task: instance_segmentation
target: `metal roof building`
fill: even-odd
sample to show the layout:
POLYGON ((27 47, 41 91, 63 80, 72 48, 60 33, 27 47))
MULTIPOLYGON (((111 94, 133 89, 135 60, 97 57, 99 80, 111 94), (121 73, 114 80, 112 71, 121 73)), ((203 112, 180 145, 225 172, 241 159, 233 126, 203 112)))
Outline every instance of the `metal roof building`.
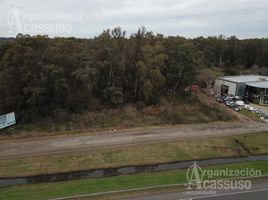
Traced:
POLYGON ((227 76, 217 78, 219 79, 235 83, 246 83, 259 82, 268 81, 268 76, 254 75, 240 75, 238 76, 227 76))
POLYGON ((266 88, 267 90, 268 86, 268 81, 262 81, 264 82, 259 82, 247 83, 247 85, 252 87, 259 88, 266 88))
POLYGON ((240 96, 242 97, 249 96, 253 99, 255 99, 254 102, 260 101, 258 102, 261 104, 268 104, 268 76, 254 75, 241 75, 237 76, 230 76, 218 77, 215 82, 215 89, 216 89, 218 93, 225 94, 230 94, 236 96, 240 96))

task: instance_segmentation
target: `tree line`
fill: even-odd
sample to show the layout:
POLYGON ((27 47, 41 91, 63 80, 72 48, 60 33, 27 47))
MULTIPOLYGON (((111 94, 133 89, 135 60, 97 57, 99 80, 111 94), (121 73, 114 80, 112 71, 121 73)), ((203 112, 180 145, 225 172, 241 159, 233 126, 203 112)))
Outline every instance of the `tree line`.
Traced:
POLYGON ((142 27, 137 32, 127 37, 125 32, 120 28, 108 29, 98 36, 91 39, 63 38, 50 38, 46 36, 32 36, 19 34, 14 40, 0 40, 0 113, 15 111, 19 119, 28 120, 50 116, 56 113, 63 111, 70 113, 91 109, 90 100, 94 99, 101 103, 114 106, 134 102, 143 102, 148 105, 158 103, 160 97, 169 93, 183 93, 185 88, 190 85, 198 82, 196 76, 199 69, 217 66, 221 67, 231 74, 236 66, 241 66, 248 68, 255 65, 268 67, 268 39, 256 39, 240 40, 235 37, 226 38, 222 36, 215 37, 188 39, 179 36, 165 37, 160 34, 156 35, 142 27))

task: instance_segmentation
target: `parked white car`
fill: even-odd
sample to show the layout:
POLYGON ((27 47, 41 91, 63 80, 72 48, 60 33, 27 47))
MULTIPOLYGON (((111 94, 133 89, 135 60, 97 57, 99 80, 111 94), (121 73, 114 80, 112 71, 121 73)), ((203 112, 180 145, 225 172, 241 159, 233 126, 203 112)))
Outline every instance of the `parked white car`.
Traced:
POLYGON ((236 100, 235 105, 240 107, 245 106, 245 102, 241 101, 237 101, 236 100))
POLYGON ((255 111, 255 108, 249 105, 245 105, 245 108, 250 111, 255 111))

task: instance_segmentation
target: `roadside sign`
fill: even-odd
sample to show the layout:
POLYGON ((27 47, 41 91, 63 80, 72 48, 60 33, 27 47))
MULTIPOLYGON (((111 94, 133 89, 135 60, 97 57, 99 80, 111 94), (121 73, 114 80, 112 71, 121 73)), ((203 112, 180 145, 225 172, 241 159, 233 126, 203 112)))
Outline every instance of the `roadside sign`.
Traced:
POLYGON ((5 115, 0 116, 0 129, 2 129, 12 125, 16 124, 15 113, 13 112, 11 113, 9 113, 5 115))

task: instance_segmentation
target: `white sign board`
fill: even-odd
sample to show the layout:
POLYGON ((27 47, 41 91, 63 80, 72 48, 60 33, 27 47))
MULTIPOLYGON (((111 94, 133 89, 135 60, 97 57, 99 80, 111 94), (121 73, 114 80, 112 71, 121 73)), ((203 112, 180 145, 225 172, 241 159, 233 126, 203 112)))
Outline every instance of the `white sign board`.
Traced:
POLYGON ((9 126, 16 124, 15 113, 13 113, 15 112, 4 115, 0 116, 0 129, 2 129, 9 126))

